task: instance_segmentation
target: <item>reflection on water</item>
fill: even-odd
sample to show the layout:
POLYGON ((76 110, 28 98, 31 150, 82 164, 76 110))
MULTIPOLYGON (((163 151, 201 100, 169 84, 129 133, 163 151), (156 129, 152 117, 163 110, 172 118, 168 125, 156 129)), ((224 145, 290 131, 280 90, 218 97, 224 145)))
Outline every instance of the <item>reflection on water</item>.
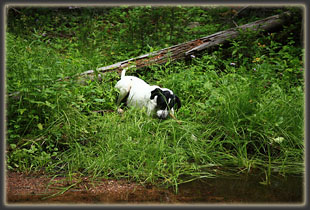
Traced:
POLYGON ((292 176, 286 177, 272 176, 271 179, 270 185, 264 185, 260 183, 264 179, 260 176, 256 176, 253 175, 249 176, 242 176, 234 178, 219 178, 198 180, 180 185, 178 196, 180 200, 198 203, 196 202, 206 203, 215 202, 228 203, 232 202, 237 203, 251 203, 255 204, 284 203, 301 204, 304 200, 304 182, 303 177, 292 176))

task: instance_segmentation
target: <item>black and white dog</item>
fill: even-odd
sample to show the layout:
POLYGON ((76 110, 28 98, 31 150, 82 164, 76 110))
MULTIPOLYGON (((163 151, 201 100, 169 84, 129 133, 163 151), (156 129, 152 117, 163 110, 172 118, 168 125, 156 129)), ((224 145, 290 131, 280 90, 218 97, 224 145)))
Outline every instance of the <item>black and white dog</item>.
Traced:
MULTIPOLYGON (((115 86, 119 91, 119 96, 117 102, 117 107, 123 102, 129 106, 133 106, 141 108, 145 107, 148 115, 154 115, 156 114, 158 118, 163 119, 167 118, 168 114, 174 114, 174 106, 177 105, 177 109, 181 108, 181 103, 179 98, 170 90, 166 88, 162 88, 158 86, 154 85, 151 86, 141 79, 134 76, 125 76, 126 70, 124 69, 121 74, 121 78, 115 86)), ((119 112, 122 109, 118 109, 119 112)))

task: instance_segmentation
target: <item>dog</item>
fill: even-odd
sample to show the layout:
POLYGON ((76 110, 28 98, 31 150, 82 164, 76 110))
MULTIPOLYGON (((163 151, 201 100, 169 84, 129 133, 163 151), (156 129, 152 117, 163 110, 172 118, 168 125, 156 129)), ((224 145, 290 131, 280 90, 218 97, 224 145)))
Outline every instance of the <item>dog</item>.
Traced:
MULTIPOLYGON (((166 119, 169 114, 174 116, 174 108, 176 104, 177 106, 176 111, 181 107, 181 102, 178 96, 175 95, 171 90, 166 88, 162 88, 156 85, 150 85, 143 80, 137 77, 133 76, 125 76, 126 72, 126 69, 123 69, 121 75, 121 79, 116 83, 115 88, 119 90, 119 95, 117 101, 117 105, 118 107, 123 103, 128 106, 132 106, 136 107, 141 108, 145 107, 148 115, 152 115, 156 116, 160 119, 166 119)), ((120 107, 117 111, 121 112, 120 107)))

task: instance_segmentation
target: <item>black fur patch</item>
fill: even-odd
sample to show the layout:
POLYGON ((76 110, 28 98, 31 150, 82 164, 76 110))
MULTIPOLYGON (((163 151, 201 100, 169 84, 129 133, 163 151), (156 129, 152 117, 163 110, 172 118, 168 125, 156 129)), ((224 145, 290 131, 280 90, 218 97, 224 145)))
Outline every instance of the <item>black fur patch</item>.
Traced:
POLYGON ((157 88, 151 92, 151 96, 150 99, 154 99, 156 95, 157 97, 157 102, 156 100, 157 105, 157 109, 162 110, 169 109, 169 110, 175 106, 175 104, 177 104, 177 108, 178 110, 181 106, 181 103, 179 98, 175 95, 171 94, 171 92, 169 91, 164 91, 159 88, 157 88))
POLYGON ((127 100, 129 96, 129 92, 128 92, 125 97, 121 100, 120 105, 119 103, 120 108, 125 108, 127 105, 127 100))

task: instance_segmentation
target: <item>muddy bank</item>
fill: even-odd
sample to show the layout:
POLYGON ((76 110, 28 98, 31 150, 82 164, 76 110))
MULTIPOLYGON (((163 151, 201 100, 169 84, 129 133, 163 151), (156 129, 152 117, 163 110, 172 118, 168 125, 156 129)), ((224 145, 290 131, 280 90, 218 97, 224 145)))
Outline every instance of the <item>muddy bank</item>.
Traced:
POLYGON ((110 180, 104 179, 92 180, 86 177, 81 179, 76 179, 70 180, 67 178, 61 177, 57 177, 53 179, 42 175, 29 175, 13 172, 9 172, 7 175, 6 185, 7 199, 8 204, 17 203, 64 203, 68 204, 85 203, 93 203, 97 204, 104 203, 121 203, 160 202, 176 202, 175 197, 173 193, 166 190, 157 189, 151 186, 142 186, 135 183, 130 183, 124 180, 110 180))
POLYGON ((87 177, 70 180, 68 178, 58 177, 53 179, 42 174, 38 175, 32 174, 28 175, 14 172, 8 172, 6 179, 6 200, 7 204, 38 204, 42 203, 63 204, 169 204, 204 204, 223 203, 244 204, 285 203, 301 205, 303 202, 303 179, 299 177, 287 178, 279 180, 273 180, 273 184, 267 187, 259 183, 255 178, 225 179, 221 178, 200 180, 180 185, 178 194, 175 194, 172 189, 161 189, 150 185, 144 186, 124 180, 110 180, 104 179, 92 180, 87 177))

